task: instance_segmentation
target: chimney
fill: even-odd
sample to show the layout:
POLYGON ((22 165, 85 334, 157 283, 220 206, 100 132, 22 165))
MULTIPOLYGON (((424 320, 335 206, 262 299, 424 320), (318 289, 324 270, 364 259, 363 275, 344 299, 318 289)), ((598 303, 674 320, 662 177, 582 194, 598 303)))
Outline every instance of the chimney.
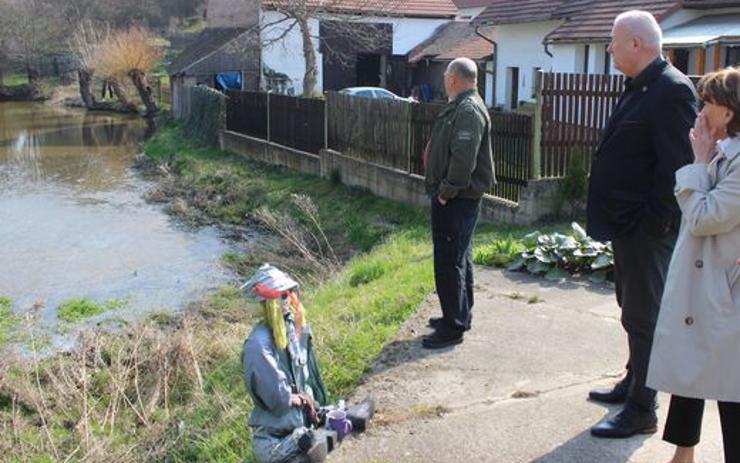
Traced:
POLYGON ((206 19, 208 28, 247 27, 257 24, 259 20, 260 0, 207 0, 206 19))

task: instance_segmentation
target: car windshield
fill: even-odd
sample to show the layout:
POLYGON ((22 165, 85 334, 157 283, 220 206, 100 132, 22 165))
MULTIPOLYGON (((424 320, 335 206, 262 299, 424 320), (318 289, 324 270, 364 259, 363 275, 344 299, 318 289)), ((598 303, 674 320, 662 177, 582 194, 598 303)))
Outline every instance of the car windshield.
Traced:
POLYGON ((383 89, 376 89, 375 91, 379 98, 390 99, 396 99, 396 96, 391 92, 387 90, 383 89))

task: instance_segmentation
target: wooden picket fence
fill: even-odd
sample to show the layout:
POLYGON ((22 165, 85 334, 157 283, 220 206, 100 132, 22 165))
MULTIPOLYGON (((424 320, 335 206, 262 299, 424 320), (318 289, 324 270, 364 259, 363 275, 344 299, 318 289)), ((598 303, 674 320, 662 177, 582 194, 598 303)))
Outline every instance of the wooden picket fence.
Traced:
POLYGON ((407 102, 382 99, 363 98, 329 91, 326 95, 327 105, 327 113, 328 147, 347 155, 385 166, 409 172, 412 105, 407 102))
POLYGON ((522 189, 526 187, 531 176, 531 167, 533 143, 533 116, 498 112, 491 112, 491 142, 497 183, 492 187, 491 194, 517 203, 522 189))
POLYGON ((534 173, 542 177, 561 177, 566 175, 569 164, 574 156, 580 156, 586 168, 590 167, 591 155, 598 145, 600 135, 618 101, 622 91, 624 76, 581 74, 544 73, 541 76, 541 134, 539 172, 534 173))

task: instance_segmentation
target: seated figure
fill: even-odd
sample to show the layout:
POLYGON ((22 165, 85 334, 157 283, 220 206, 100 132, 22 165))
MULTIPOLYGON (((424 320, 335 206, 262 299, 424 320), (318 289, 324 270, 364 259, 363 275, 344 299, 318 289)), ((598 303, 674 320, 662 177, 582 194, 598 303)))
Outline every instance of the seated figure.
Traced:
POLYGON ((262 463, 305 462, 322 461, 327 452, 326 443, 313 434, 312 428, 318 424, 317 405, 326 405, 327 396, 311 344, 311 329, 305 322, 303 307, 296 295, 298 284, 289 277, 275 268, 265 265, 241 289, 259 300, 262 311, 262 320, 256 324, 244 344, 242 355, 245 385, 255 404, 248 424, 253 430, 253 448, 256 459, 262 463))
MULTIPOLYGON (((260 463, 311 463, 323 461, 337 441, 337 434, 320 428, 324 421, 326 412, 337 407, 328 405, 328 398, 312 345, 312 332, 306 321, 305 310, 298 297, 298 284, 288 276, 266 263, 241 289, 258 300, 262 311, 262 320, 255 325, 244 344, 242 355, 245 385, 255 405, 248 423, 253 431, 253 449, 255 457, 260 463)), ((373 400, 366 400, 347 411, 347 416, 356 431, 363 431, 374 410, 373 400)))

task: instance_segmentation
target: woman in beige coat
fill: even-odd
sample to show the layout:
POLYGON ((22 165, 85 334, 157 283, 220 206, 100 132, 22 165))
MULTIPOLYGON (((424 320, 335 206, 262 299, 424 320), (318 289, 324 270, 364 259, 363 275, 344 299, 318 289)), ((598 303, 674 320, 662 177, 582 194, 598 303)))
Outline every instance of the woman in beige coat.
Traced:
POLYGON ((697 86, 704 106, 690 135, 696 161, 676 171, 675 195, 683 215, 680 233, 669 269, 653 344, 647 383, 649 387, 673 394, 663 438, 678 447, 670 463, 694 463, 694 447, 699 440, 705 398, 719 401, 726 462, 740 463, 740 68, 730 68, 705 76, 697 86))

